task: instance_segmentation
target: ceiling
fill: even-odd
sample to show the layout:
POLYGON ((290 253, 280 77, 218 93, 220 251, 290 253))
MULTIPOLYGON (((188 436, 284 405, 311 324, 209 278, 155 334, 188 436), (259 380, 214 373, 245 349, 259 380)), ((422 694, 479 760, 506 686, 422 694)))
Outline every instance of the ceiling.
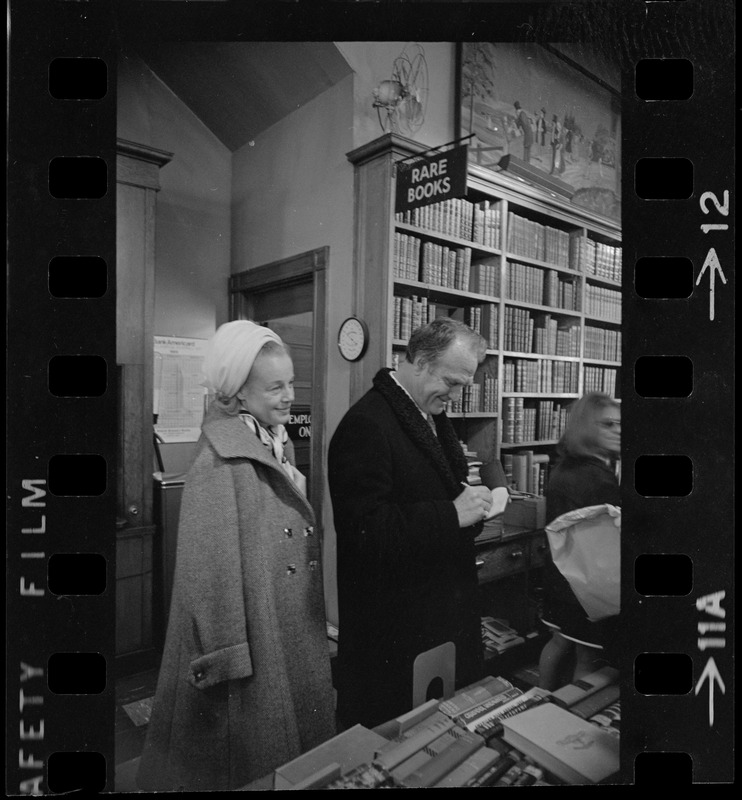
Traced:
POLYGON ((160 42, 154 45, 139 45, 138 52, 155 74, 196 114, 228 149, 235 151, 264 131, 353 72, 332 42, 160 42))

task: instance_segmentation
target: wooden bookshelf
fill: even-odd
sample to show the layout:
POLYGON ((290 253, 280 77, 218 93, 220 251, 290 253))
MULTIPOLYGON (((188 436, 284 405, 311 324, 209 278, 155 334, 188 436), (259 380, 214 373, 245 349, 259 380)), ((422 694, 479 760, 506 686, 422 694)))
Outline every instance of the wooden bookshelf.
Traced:
POLYGON ((449 413, 462 439, 483 463, 526 448, 551 454, 564 426, 568 404, 587 391, 603 391, 614 396, 620 384, 621 354, 621 234, 619 224, 509 176, 470 165, 466 197, 397 214, 394 209, 395 161, 422 152, 422 145, 395 134, 387 134, 347 155, 356 168, 357 311, 379 336, 364 361, 352 368, 353 401, 365 391, 379 367, 393 365, 402 355, 411 329, 441 314, 455 316, 481 332, 490 346, 475 379, 476 389, 449 413), (509 431, 511 401, 516 401, 537 431, 549 431, 545 436, 509 431), (557 419, 538 419, 545 414, 557 415, 557 419))

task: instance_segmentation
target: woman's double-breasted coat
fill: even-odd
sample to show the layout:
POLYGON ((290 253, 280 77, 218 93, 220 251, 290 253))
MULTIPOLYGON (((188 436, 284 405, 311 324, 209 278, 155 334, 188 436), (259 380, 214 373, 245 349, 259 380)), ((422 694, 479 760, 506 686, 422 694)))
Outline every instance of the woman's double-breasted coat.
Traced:
POLYGON ((194 463, 187 476, 182 501, 173 593, 165 647, 137 783, 145 790, 215 790, 241 787, 334 735, 334 707, 326 632, 320 547, 311 506, 265 446, 240 419, 213 407, 205 419, 194 463))

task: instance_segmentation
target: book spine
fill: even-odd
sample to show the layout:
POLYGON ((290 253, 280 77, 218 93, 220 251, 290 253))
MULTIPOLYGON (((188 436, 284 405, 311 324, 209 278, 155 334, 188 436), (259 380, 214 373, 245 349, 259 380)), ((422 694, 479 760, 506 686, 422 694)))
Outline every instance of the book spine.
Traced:
POLYGON ((497 761, 487 770, 465 786, 469 787, 474 787, 493 786, 517 761, 515 756, 507 753, 500 755, 497 761))
POLYGON ((456 719, 458 723, 473 732, 480 725, 501 709, 520 699, 525 693, 516 687, 512 687, 496 696, 465 712, 456 719))
POLYGON ((579 701, 583 700, 605 686, 616 682, 618 674, 614 668, 606 667, 582 678, 553 692, 554 700, 564 707, 570 707, 579 701))
POLYGON ((496 762, 500 757, 498 753, 483 745, 434 785, 435 788, 450 788, 466 786, 480 776, 496 762))
POLYGON ((456 734, 456 740, 420 768, 401 781, 402 785, 407 788, 425 788, 433 786, 454 768, 484 745, 484 740, 478 735, 464 731, 456 734))
POLYGON ((378 753, 373 761, 386 769, 391 770, 442 735, 454 725, 453 720, 448 718, 439 720, 415 734, 391 747, 378 753))
POLYGON ((438 707, 441 712, 453 718, 459 715, 513 687, 512 683, 503 678, 494 678, 483 685, 473 687, 458 694, 448 700, 441 703, 438 707))
POLYGON ((584 719, 588 719, 594 714, 596 714, 618 700, 620 696, 620 688, 618 684, 611 684, 601 689, 570 707, 570 711, 584 719))
POLYGON ((544 690, 538 690, 538 692, 530 692, 525 694, 493 712, 489 717, 470 730, 482 736, 488 741, 494 737, 499 737, 503 734, 502 720, 521 713, 526 710, 550 701, 550 694, 544 690))

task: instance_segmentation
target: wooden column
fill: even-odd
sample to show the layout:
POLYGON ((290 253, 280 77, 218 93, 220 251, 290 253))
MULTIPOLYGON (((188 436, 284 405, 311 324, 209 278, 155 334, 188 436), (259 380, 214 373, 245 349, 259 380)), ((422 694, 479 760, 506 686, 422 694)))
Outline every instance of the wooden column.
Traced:
POLYGON ((395 175, 394 162, 426 150, 418 143, 393 133, 388 133, 348 153, 347 157, 355 167, 354 193, 355 197, 354 276, 355 293, 353 313, 365 320, 369 327, 370 335, 368 350, 362 359, 351 366, 350 387, 350 404, 354 403, 371 387, 373 378, 379 369, 387 365, 391 351, 391 323, 393 271, 395 175))
POLYGON ((152 570, 155 524, 153 516, 153 479, 154 463, 153 440, 153 344, 156 194, 159 190, 159 169, 171 160, 173 154, 124 140, 117 140, 117 341, 116 345, 119 395, 119 457, 117 469, 116 655, 127 658, 127 663, 145 662, 153 650, 152 570))

